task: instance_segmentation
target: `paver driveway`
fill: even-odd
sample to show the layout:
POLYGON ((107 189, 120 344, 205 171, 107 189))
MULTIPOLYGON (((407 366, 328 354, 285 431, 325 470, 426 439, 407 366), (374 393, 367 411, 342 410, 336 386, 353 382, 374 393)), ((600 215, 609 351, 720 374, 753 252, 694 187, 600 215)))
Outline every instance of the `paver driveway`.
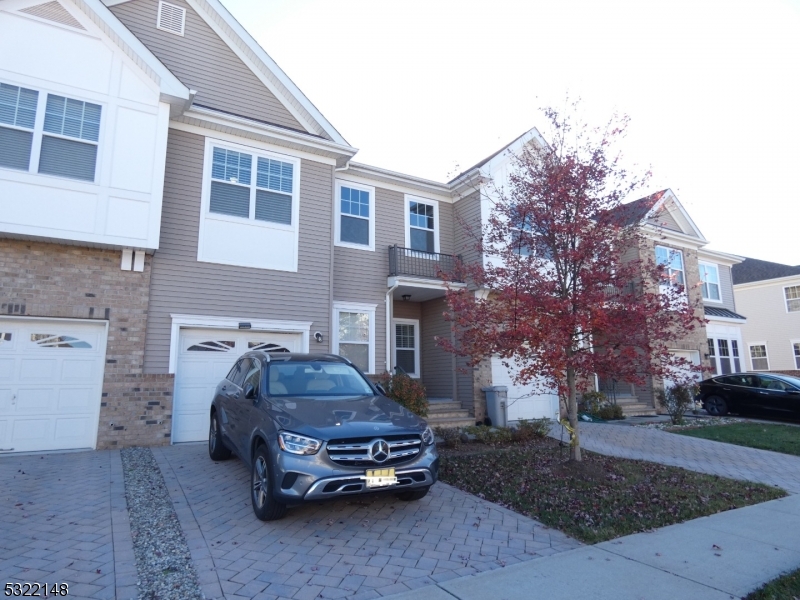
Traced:
MULTIPOLYGON (((654 429, 611 424, 580 423, 581 447, 603 454, 649 461, 676 466, 699 472, 737 479, 752 481, 778 486, 791 493, 800 494, 800 457, 675 434, 654 429)), ((561 426, 551 428, 552 437, 561 438, 561 426)))
POLYGON ((235 459, 220 463, 210 461, 204 444, 190 444, 153 449, 174 503, 206 597, 247 598, 375 598, 576 548, 580 543, 537 522, 438 482, 426 498, 418 502, 404 503, 391 496, 363 497, 292 508, 284 520, 264 524, 253 516, 249 496, 249 474, 241 462, 235 459))
POLYGON ((122 469, 119 451, 89 451, 72 453, 0 457, 0 583, 14 582, 69 583, 69 598, 124 599, 137 597, 136 570, 125 499, 122 469))

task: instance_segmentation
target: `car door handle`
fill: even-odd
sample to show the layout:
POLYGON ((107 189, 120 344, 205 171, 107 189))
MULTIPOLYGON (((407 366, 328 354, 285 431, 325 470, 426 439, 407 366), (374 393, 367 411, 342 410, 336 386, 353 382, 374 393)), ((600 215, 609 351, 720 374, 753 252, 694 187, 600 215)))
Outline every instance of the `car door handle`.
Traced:
POLYGON ((730 390, 732 389, 728 388, 723 387, 723 389, 722 387, 723 391, 732 391, 730 390))

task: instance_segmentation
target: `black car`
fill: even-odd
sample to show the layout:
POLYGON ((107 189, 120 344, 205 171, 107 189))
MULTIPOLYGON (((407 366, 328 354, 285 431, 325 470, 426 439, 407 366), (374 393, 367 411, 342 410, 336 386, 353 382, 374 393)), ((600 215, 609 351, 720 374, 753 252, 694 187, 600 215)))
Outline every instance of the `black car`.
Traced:
POLYGON ((728 412, 741 413, 768 413, 774 416, 800 417, 800 378, 779 374, 753 373, 749 372, 717 376, 700 382, 699 397, 706 411, 713 416, 725 416, 728 412))
POLYGON ((284 516, 288 505, 378 491, 393 491, 402 500, 418 500, 425 496, 438 477, 438 458, 432 431, 425 421, 390 399, 349 361, 339 356, 251 351, 242 356, 216 390, 210 412, 209 455, 215 461, 224 460, 234 452, 251 468, 251 505, 260 520, 274 520, 284 516))

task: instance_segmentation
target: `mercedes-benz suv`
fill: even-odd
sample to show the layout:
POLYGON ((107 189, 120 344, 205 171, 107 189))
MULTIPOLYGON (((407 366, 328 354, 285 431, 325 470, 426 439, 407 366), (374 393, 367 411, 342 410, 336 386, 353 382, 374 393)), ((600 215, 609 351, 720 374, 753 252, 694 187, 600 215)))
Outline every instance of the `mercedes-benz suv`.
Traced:
POLYGON ((252 505, 256 516, 265 521, 282 518, 290 504, 382 491, 393 491, 402 500, 418 500, 425 496, 438 477, 438 459, 432 431, 425 421, 390 399, 349 361, 339 356, 252 351, 243 355, 216 389, 210 412, 209 455, 215 461, 227 459, 235 452, 250 468, 252 505))

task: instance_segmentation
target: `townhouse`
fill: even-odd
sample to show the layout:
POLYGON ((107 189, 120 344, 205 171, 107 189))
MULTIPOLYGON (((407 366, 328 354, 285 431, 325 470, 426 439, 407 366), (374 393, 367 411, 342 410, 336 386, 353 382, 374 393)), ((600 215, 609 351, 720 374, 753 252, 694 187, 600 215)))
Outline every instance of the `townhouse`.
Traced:
MULTIPOLYGON (((484 387, 502 385, 509 387, 509 419, 559 416, 558 397, 530 386, 518 386, 499 360, 487 359, 474 369, 439 347, 436 339, 451 336, 440 272, 450 272, 457 257, 480 262, 473 239, 491 212, 491 182, 507 178, 513 154, 540 134, 530 131, 446 184, 355 162, 354 149, 217 0, 5 0, 0 7, 0 410, 0 452, 165 444, 206 439, 212 391, 241 353, 254 349, 342 353, 372 377, 400 369, 423 382, 437 409, 432 422, 469 424, 486 416, 484 387)), ((680 255, 687 282, 700 281, 699 260, 705 240, 671 191, 638 206, 643 225, 657 220, 680 255)), ((701 361, 707 345, 704 331, 675 349, 701 361)), ((722 290, 731 256, 704 254, 719 265, 716 285, 722 290)), ((633 400, 653 403, 651 386, 627 391, 633 400)), ((690 294, 701 294, 699 285, 687 285, 690 294)), ((709 290, 715 283, 705 270, 709 290)))

